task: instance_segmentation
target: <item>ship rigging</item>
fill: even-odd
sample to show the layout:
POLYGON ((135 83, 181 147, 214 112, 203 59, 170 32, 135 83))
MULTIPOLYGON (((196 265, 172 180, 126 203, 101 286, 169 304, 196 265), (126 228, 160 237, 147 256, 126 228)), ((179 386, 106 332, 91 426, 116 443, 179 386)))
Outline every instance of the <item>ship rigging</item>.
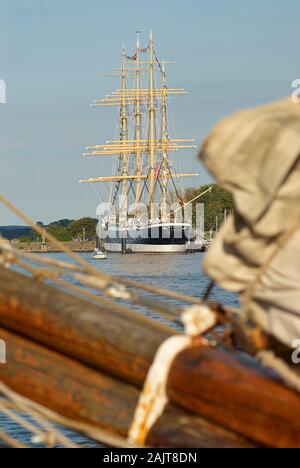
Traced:
MULTIPOLYGON (((120 76, 121 81, 120 88, 103 98, 95 100, 90 106, 97 107, 118 107, 119 139, 107 141, 103 144, 87 147, 85 158, 111 156, 116 158, 116 170, 114 175, 94 177, 81 180, 82 183, 112 182, 112 189, 110 193, 110 212, 101 218, 100 224, 101 230, 100 236, 104 242, 106 250, 141 252, 163 252, 167 253, 186 251, 187 244, 195 244, 196 234, 192 229, 191 222, 183 221, 183 210, 185 202, 178 185, 178 180, 184 177, 196 176, 199 174, 179 173, 171 157, 172 153, 182 149, 194 148, 193 139, 170 138, 168 131, 168 100, 171 96, 186 94, 183 88, 169 88, 167 84, 165 66, 173 62, 160 61, 153 44, 152 32, 150 33, 149 46, 141 48, 138 34, 135 55, 127 55, 124 46, 122 47, 122 66, 109 75, 120 76), (146 73, 147 86, 142 82, 146 73), (127 86, 131 79, 133 85, 127 86), (156 87, 157 78, 160 83, 156 87)), ((199 245, 203 246, 203 240, 198 237, 199 245)))

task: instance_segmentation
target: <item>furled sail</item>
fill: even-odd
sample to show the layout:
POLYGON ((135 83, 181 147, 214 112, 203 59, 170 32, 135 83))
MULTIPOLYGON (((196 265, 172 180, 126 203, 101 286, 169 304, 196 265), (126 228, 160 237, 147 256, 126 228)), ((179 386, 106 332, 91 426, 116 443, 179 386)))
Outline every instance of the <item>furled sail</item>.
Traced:
POLYGON ((232 194, 235 204, 235 212, 223 226, 219 235, 213 243, 204 263, 205 271, 222 287, 239 293, 244 315, 262 327, 264 331, 274 336, 290 347, 293 341, 300 338, 300 105, 293 103, 291 99, 284 99, 271 104, 236 113, 218 124, 204 143, 200 153, 200 158, 222 187, 232 194))

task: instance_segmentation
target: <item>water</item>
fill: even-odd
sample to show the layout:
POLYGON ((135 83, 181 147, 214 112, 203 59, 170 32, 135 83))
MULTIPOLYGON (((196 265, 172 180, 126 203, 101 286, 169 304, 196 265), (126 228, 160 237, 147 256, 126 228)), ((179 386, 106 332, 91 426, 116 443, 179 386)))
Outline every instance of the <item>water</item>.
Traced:
MULTIPOLYGON (((184 254, 157 255, 129 254, 124 256, 119 254, 108 254, 108 260, 93 260, 88 252, 80 255, 87 261, 97 268, 109 274, 165 288, 199 298, 202 298, 210 281, 204 273, 202 269, 203 253, 198 253, 183 255, 184 254)), ((216 286, 215 286, 210 296, 211 300, 219 301, 225 305, 235 307, 240 306, 236 295, 227 292, 216 286)), ((66 257, 62 254, 52 254, 52 256, 66 261, 66 257)), ((170 301, 175 304, 179 306, 179 301, 170 301)))
MULTIPOLYGON (((165 288, 199 298, 203 297, 209 283, 209 280, 202 270, 203 253, 199 253, 184 255, 180 254, 176 255, 155 255, 129 254, 125 256, 118 254, 108 254, 108 260, 93 260, 90 253, 81 253, 82 257, 97 268, 109 274, 165 288)), ((18 436, 22 442, 29 444, 30 440, 27 432, 0 414, 0 431, 3 427, 6 432, 12 436, 18 436)), ((220 302, 225 305, 235 307, 240 306, 236 295, 227 292, 215 286, 211 292, 210 299, 220 302)), ((67 432, 75 442, 89 445, 88 441, 78 435, 67 432)), ((53 258, 68 261, 68 257, 64 254, 55 253, 49 255, 53 258)), ((159 320, 158 316, 144 309, 140 308, 138 312, 146 314, 159 320)), ((167 302, 177 305, 183 305, 175 300, 170 300, 167 302)), ((147 297, 148 293, 142 293, 147 297)))

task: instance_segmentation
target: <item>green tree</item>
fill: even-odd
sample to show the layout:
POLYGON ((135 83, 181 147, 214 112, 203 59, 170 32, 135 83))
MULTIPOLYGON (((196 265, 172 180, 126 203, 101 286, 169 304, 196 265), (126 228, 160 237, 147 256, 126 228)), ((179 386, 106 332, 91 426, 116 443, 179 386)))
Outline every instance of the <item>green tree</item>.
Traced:
POLYGON ((33 238, 29 236, 22 236, 18 238, 18 241, 22 242, 26 243, 25 242, 29 243, 33 241, 33 238))
POLYGON ((196 188, 192 187, 185 189, 185 201, 187 202, 206 190, 211 187, 211 191, 196 200, 192 203, 193 209, 193 222, 195 222, 196 210, 196 203, 204 203, 204 228, 206 232, 212 230, 216 230, 216 225, 220 226, 224 220, 225 212, 229 214, 234 208, 233 200, 231 195, 219 186, 216 184, 208 184, 196 188))
POLYGON ((72 240, 72 238, 81 238, 82 240, 83 235, 83 231, 85 228, 85 235, 86 239, 91 238, 95 238, 96 234, 96 228, 98 220, 93 218, 87 217, 72 222, 68 227, 67 230, 72 240))
MULTIPOLYGON (((46 231, 55 237, 57 240, 62 241, 68 241, 72 240, 72 237, 68 231, 68 229, 55 223, 51 223, 50 225, 46 227, 46 231)), ((41 237, 39 240, 41 241, 41 237)))

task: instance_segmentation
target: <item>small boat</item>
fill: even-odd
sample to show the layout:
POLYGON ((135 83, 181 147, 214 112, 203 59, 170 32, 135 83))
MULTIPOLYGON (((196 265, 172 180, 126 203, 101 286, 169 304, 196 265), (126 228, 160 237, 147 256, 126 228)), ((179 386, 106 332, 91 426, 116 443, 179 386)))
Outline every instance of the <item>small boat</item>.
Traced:
POLYGON ((95 248, 93 254, 92 253, 92 258, 96 260, 102 260, 107 259, 107 255, 104 252, 97 248, 95 248))

